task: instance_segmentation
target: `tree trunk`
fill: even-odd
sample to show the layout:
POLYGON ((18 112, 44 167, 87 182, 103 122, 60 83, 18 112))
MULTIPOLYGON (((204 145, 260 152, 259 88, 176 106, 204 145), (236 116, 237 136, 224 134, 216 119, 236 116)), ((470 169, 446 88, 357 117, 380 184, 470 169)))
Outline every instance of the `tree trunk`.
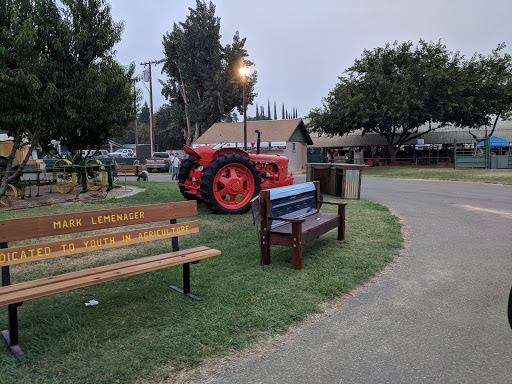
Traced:
POLYGON ((388 144, 387 148, 391 164, 392 165, 396 165, 396 157, 398 150, 398 148, 393 144, 388 144))
POLYGON ((194 141, 195 141, 201 136, 201 132, 199 123, 197 121, 195 124, 195 128, 194 141))
POLYGON ((186 90, 186 86, 181 77, 181 70, 179 70, 180 77, 181 83, 178 83, 178 87, 182 97, 184 101, 184 109, 187 127, 186 145, 191 147, 192 143, 192 131, 190 119, 188 112, 188 102, 186 90))

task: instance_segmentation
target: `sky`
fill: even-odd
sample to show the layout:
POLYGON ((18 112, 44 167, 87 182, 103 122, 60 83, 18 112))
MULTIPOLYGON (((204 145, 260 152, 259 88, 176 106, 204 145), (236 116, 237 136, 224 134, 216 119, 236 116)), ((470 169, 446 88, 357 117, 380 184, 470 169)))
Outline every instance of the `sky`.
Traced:
MULTIPOLYGON (((258 74, 256 102, 267 110, 267 101, 270 100, 272 113, 275 100, 280 120, 282 103, 290 112, 297 107, 299 117, 306 117, 312 108, 322 107, 322 100, 336 84, 340 76, 366 51, 397 42, 411 41, 416 46, 420 39, 436 42, 440 40, 451 51, 458 51, 470 58, 475 53, 489 55, 501 42, 508 44, 505 51, 512 54, 512 0, 250 0, 215 0, 216 16, 220 17, 222 46, 230 43, 236 31, 246 38, 246 48, 258 74)), ((114 21, 124 21, 122 41, 115 46, 117 59, 123 66, 135 61, 138 75, 145 69, 140 63, 164 58, 162 41, 165 34, 172 30, 173 23, 184 21, 189 14, 189 7, 195 8, 196 0, 107 0, 111 5, 114 21)), ((153 107, 154 111, 167 102, 162 95, 158 79, 166 81, 166 76, 161 73, 162 65, 152 66, 153 83, 153 107)), ((149 101, 149 83, 140 84, 145 100, 149 101)), ((248 116, 255 116, 255 105, 247 109, 248 116)))

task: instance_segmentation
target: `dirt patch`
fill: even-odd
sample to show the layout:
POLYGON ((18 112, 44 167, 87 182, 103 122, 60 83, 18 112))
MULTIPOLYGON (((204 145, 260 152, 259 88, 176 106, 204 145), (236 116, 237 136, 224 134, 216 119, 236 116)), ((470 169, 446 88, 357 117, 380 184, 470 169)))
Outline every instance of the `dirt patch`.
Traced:
POLYGON ((38 187, 26 188, 24 198, 11 201, 11 207, 6 207, 0 205, 0 211, 23 209, 44 206, 49 206, 63 204, 70 204, 84 201, 101 200, 115 198, 120 198, 132 195, 140 192, 144 190, 130 185, 114 185, 114 189, 107 191, 105 189, 98 191, 89 191, 81 194, 79 187, 66 194, 59 193, 56 189, 49 186, 38 187))

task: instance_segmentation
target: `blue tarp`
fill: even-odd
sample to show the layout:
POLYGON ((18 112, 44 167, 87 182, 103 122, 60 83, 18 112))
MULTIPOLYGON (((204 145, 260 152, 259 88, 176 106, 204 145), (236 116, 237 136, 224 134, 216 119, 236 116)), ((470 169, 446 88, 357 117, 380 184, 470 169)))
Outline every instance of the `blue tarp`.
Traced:
MULTIPOLYGON (((490 146, 493 147, 508 147, 512 144, 510 142, 504 139, 498 137, 492 136, 490 139, 490 146)), ((479 146, 483 146, 485 145, 484 141, 482 141, 477 144, 479 146)))

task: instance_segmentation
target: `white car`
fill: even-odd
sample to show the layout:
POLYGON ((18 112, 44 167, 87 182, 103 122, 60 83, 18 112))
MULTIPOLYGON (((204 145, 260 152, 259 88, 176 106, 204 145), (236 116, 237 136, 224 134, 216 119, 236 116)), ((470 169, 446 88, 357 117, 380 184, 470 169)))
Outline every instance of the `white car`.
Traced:
POLYGON ((113 157, 135 157, 135 152, 131 149, 119 149, 109 154, 108 155, 108 156, 113 157))

